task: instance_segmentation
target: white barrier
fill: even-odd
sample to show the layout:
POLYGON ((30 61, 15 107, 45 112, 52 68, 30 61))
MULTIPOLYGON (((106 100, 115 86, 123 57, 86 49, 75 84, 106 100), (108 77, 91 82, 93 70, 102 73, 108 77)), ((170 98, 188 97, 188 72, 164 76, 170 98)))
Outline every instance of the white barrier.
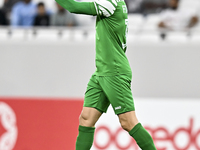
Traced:
MULTIPOLYGON (((85 36, 84 30, 69 30, 69 35, 73 34, 73 38, 66 37, 56 38, 58 32, 53 30, 46 35, 43 35, 30 38, 14 38, 10 37, 0 40, 0 95, 15 96, 38 96, 83 97, 87 83, 91 75, 95 70, 95 39, 94 30, 90 31, 89 30, 85 36)), ((140 38, 143 35, 133 36, 128 39, 128 46, 127 53, 133 73, 133 77, 132 84, 134 96, 141 97, 200 97, 200 66, 200 53, 199 49, 200 45, 199 40, 193 41, 191 39, 185 40, 169 40, 163 41, 159 39, 154 40, 149 33, 149 37, 140 38)), ((19 35, 15 37, 20 37, 19 35)))
MULTIPOLYGON (((152 34, 145 33, 144 35, 136 34, 129 35, 127 54, 133 72, 132 89, 135 100, 136 112, 140 121, 148 130, 152 135, 159 150, 200 150, 200 121, 199 117, 200 95, 200 51, 199 49, 200 45, 197 34, 196 40, 189 39, 181 41, 178 37, 173 40, 167 39, 164 41, 156 37, 159 35, 154 34, 155 39, 152 39, 152 34), (154 98, 156 97, 165 97, 163 98, 154 98)), ((25 34, 15 32, 16 36, 11 37, 7 36, 7 31, 3 30, 0 34, 5 35, 5 38, 0 38, 0 96, 7 96, 66 97, 83 97, 88 80, 95 69, 95 50, 94 31, 87 31, 86 35, 83 30, 64 30, 65 34, 60 39, 56 30, 34 37, 31 30, 26 30, 25 34), (74 36, 72 39, 67 33, 74 36)), ((110 108, 107 114, 103 115, 101 119, 98 121, 94 144, 92 150, 102 149, 105 150, 139 150, 127 133, 121 130, 118 120, 110 108)))

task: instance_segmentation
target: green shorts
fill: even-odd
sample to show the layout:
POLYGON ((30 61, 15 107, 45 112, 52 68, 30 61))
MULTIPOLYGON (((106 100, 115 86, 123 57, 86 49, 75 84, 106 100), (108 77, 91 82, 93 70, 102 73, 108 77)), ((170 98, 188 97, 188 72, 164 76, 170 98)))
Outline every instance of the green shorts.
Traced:
POLYGON ((126 75, 106 76, 100 76, 92 75, 92 76, 88 84, 86 92, 85 91, 84 107, 90 107, 95 108, 101 112, 102 113, 106 113, 107 110, 109 105, 111 104, 115 113, 115 114, 119 114, 135 110, 134 105, 131 89, 131 73, 130 75, 126 75))

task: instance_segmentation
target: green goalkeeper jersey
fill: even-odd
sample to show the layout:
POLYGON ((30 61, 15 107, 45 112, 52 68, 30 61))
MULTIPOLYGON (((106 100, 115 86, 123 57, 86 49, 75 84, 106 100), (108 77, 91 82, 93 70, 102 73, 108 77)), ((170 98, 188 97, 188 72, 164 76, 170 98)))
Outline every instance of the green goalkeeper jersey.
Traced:
POLYGON ((72 0, 56 0, 60 5, 72 13, 92 15, 97 15, 96 24, 96 70, 95 74, 98 76, 107 76, 114 75, 127 74, 131 73, 131 69, 129 63, 125 54, 127 46, 126 44, 126 40, 128 29, 128 25, 127 8, 124 0, 96 0, 93 2, 79 2, 72 0))

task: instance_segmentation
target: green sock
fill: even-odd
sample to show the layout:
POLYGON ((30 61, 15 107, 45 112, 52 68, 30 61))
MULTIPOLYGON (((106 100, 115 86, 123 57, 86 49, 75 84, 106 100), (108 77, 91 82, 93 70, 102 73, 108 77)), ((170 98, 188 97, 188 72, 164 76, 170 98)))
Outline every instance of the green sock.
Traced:
POLYGON ((141 124, 142 123, 138 123, 129 133, 135 140, 140 148, 143 150, 156 150, 156 148, 153 141, 152 137, 150 135, 146 130, 141 124))
POLYGON ((93 127, 89 127, 79 126, 79 134, 76 141, 76 150, 90 150, 91 147, 93 143, 94 135, 95 128, 93 127))

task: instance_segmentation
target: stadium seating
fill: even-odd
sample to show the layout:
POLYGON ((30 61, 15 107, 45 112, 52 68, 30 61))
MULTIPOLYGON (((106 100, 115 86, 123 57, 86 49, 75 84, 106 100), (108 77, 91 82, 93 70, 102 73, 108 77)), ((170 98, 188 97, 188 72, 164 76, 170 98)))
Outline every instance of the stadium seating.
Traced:
POLYGON ((145 17, 145 21, 143 26, 143 30, 157 30, 157 25, 160 19, 159 15, 157 14, 150 14, 145 17))
POLYGON ((129 20, 129 28, 136 30, 139 30, 142 26, 145 20, 144 19, 144 18, 142 14, 129 14, 128 18, 129 20))
POLYGON ((182 9, 196 9, 200 10, 200 1, 198 0, 181 0, 180 2, 180 6, 178 6, 182 9))
POLYGON ((7 39, 8 37, 8 30, 7 30, 4 28, 0 28, 0 40, 7 39))
MULTIPOLYGON (((62 39, 63 40, 83 40, 81 39, 94 40, 95 38, 95 17, 91 16, 83 15, 76 15, 76 16, 81 26, 72 28, 65 28, 67 27, 59 28, 53 28, 55 27, 46 28, 22 29, 24 28, 15 29, 3 27, 0 27, 0 39, 13 39, 22 40, 26 39, 41 40, 47 39, 52 40, 62 39)), ((159 19, 159 14, 150 14, 144 17, 142 14, 129 14, 128 19, 129 17, 129 28, 128 41, 155 41, 157 42, 161 40, 157 26, 159 19)), ((200 22, 198 25, 192 29, 189 36, 187 36, 187 32, 172 32, 168 34, 166 40, 171 41, 181 41, 183 42, 188 40, 195 41, 199 40, 200 36, 200 22)), ((200 0, 182 0, 180 6, 181 9, 195 9, 200 11, 200 0)), ((47 9, 52 11, 52 12, 56 10, 55 5, 55 1, 39 0, 32 0, 36 3, 41 2, 41 1, 45 3, 47 7, 47 9)), ((1 1, 0 6, 3 5, 1 1)))

